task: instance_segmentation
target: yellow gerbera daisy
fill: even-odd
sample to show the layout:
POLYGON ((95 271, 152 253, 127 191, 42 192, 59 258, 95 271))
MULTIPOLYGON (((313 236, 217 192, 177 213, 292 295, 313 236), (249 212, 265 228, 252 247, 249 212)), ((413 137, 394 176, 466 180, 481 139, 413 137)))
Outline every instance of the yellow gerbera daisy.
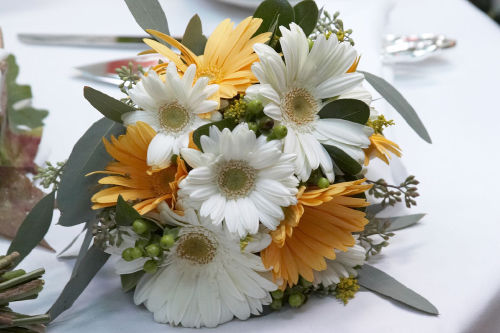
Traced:
POLYGON ((369 137, 371 143, 369 147, 365 151, 365 158, 364 165, 368 165, 371 158, 377 157, 384 161, 387 164, 389 164, 389 159, 391 159, 390 152, 401 158, 401 148, 394 142, 389 140, 382 135, 376 133, 369 137))
POLYGON ((325 270, 327 266, 325 259, 335 259, 335 249, 345 251, 355 245, 355 239, 352 235, 353 232, 362 231, 368 222, 363 212, 349 207, 364 207, 370 205, 365 199, 349 197, 365 191, 372 185, 363 185, 364 179, 355 181, 334 184, 325 189, 319 189, 308 191, 303 186, 297 195, 299 204, 285 208, 285 218, 276 230, 271 232, 272 240, 271 245, 261 252, 261 257, 265 267, 272 268, 274 280, 281 284, 281 290, 287 285, 292 286, 298 282, 299 275, 309 281, 314 281, 313 270, 320 271, 325 270))
POLYGON ((134 125, 127 126, 126 135, 120 135, 117 140, 113 135, 110 142, 103 137, 104 144, 107 152, 116 160, 108 164, 105 171, 96 172, 110 175, 99 180, 99 184, 114 185, 96 193, 91 199, 94 204, 91 208, 98 209, 116 205, 119 194, 126 200, 139 201, 133 207, 142 215, 154 210, 160 202, 167 201, 170 207, 174 208, 179 183, 187 174, 187 169, 182 159, 177 158, 177 163, 165 168, 151 172, 147 162, 147 151, 149 144, 156 134, 150 126, 142 122, 138 122, 134 125))
MULTIPOLYGON (((203 55, 198 56, 172 37, 154 30, 146 30, 151 34, 180 50, 181 56, 162 44, 150 39, 145 39, 144 42, 169 60, 174 62, 179 70, 183 73, 191 63, 196 65, 197 77, 205 76, 210 78, 209 84, 219 84, 219 91, 214 98, 231 98, 240 93, 245 91, 248 86, 258 81, 251 71, 251 64, 259 60, 253 49, 253 45, 257 43, 264 43, 268 41, 271 33, 265 33, 252 37, 262 23, 263 19, 248 17, 233 29, 234 23, 227 19, 220 23, 207 41, 203 55)), ((152 68, 160 74, 164 74, 167 64, 163 63, 152 68)))

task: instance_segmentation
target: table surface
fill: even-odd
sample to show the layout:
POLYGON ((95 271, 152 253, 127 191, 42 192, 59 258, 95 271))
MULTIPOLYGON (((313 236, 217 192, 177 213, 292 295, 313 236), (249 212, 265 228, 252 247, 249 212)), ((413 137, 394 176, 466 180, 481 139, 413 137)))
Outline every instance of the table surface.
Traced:
MULTIPOLYGON (((367 292, 361 293, 345 307, 330 298, 314 298, 298 310, 286 310, 246 322, 234 321, 219 327, 219 331, 230 332, 237 330, 275 332, 327 332, 335 330, 346 332, 499 332, 500 326, 500 267, 498 263, 500 220, 495 208, 499 201, 496 197, 500 183, 494 171, 500 163, 497 144, 500 110, 493 104, 499 94, 500 60, 500 30, 498 26, 464 0, 420 1, 397 1, 386 27, 386 33, 442 32, 458 40, 457 48, 420 63, 392 66, 393 82, 418 111, 433 139, 432 146, 423 142, 398 118, 393 138, 403 147, 405 167, 421 181, 418 207, 413 211, 429 213, 420 225, 398 232, 387 249, 372 263, 431 300, 442 312, 438 317, 428 316, 405 308, 367 292)), ((20 43, 15 36, 22 32, 136 34, 141 33, 122 1, 21 0, 0 2, 0 24, 4 32, 6 47, 15 53, 21 68, 19 82, 32 84, 35 106, 50 110, 37 162, 59 161, 67 158, 74 143, 100 115, 82 98, 82 85, 89 85, 115 96, 120 96, 118 89, 78 77, 74 68, 83 64, 133 55, 130 50, 36 47, 20 43)), ((139 328, 152 333, 173 329, 154 323, 149 312, 132 304, 131 295, 120 292, 119 278, 114 274, 111 265, 107 265, 97 276, 71 310, 60 316, 49 328, 49 332, 137 332, 139 328)), ((189 18, 196 12, 200 13, 206 32, 212 31, 216 24, 227 16, 239 21, 250 13, 242 9, 207 0, 166 0, 166 7, 172 34, 181 34, 189 18)), ((47 269, 46 286, 38 301, 16 306, 16 310, 32 313, 44 312, 57 297, 71 272, 73 260, 57 261, 54 254, 37 248, 23 264, 27 269, 43 266, 47 269)), ((46 238, 57 249, 61 249, 80 229, 54 225, 46 238)), ((6 251, 9 242, 0 239, 0 250, 6 251)), ((327 9, 335 10, 335 2, 325 1, 327 9)))

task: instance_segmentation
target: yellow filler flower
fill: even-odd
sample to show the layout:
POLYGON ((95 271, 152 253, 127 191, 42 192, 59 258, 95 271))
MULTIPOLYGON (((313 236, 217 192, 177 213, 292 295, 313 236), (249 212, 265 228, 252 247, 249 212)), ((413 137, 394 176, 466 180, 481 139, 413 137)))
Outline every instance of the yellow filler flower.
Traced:
POLYGON ((126 135, 120 135, 117 140, 113 135, 110 142, 103 137, 104 144, 107 152, 116 160, 108 164, 105 171, 98 171, 94 173, 102 173, 110 175, 100 179, 98 183, 106 185, 114 185, 96 193, 91 199, 94 204, 91 208, 98 209, 116 205, 119 194, 126 200, 138 201, 133 207, 142 215, 154 210, 160 202, 167 201, 170 207, 174 209, 178 187, 178 183, 187 176, 187 169, 182 159, 177 158, 177 163, 173 163, 168 167, 151 172, 147 162, 147 151, 149 144, 156 134, 150 126, 142 122, 138 122, 134 125, 127 126, 126 135))
POLYGON ((366 149, 364 149, 365 154, 365 158, 364 165, 368 165, 371 158, 377 157, 383 161, 387 164, 389 164, 390 155, 391 151, 395 156, 401 157, 401 148, 397 144, 380 134, 373 134, 370 138, 370 146, 366 149))
MULTIPOLYGON (((257 81, 251 70, 252 63, 257 62, 258 58, 253 49, 254 44, 267 42, 271 34, 265 33, 252 37, 262 23, 263 19, 248 17, 233 29, 234 23, 227 19, 220 23, 207 41, 203 55, 198 56, 172 37, 155 30, 147 30, 147 32, 180 50, 180 55, 159 42, 146 38, 144 42, 169 60, 174 62, 179 70, 183 73, 191 63, 196 65, 196 77, 210 77, 209 84, 219 84, 219 90, 214 99, 225 98, 231 98, 240 93, 245 92, 246 88, 257 81)), ((159 74, 163 74, 168 64, 164 63, 152 68, 159 74)))
POLYGON ((364 179, 355 181, 334 184, 325 189, 319 189, 307 191, 302 187, 297 195, 298 204, 285 208, 285 218, 280 224, 277 229, 271 232, 272 242, 266 249, 261 252, 261 257, 265 267, 272 270, 275 281, 281 284, 280 288, 284 289, 287 285, 292 286, 298 283, 299 275, 310 282, 314 279, 313 270, 320 271, 327 269, 325 258, 332 260, 336 258, 335 249, 346 251, 356 243, 355 239, 351 233, 363 230, 368 221, 365 217, 365 213, 351 208, 364 207, 370 205, 365 199, 350 197, 368 190, 372 185, 363 185, 364 179))

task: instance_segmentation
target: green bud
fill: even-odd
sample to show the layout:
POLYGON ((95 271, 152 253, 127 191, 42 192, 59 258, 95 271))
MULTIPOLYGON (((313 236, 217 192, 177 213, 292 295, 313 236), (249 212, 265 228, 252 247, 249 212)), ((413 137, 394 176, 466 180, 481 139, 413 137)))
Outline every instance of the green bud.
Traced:
POLYGON ((177 239, 180 229, 179 227, 174 227, 176 228, 170 228, 172 229, 165 228, 164 233, 164 235, 169 234, 173 236, 175 240, 176 237, 177 239))
POLYGON ((257 100, 252 100, 248 102, 246 106, 247 110, 250 114, 256 115, 263 111, 263 106, 261 101, 257 100))
POLYGON ((148 261, 144 263, 143 269, 146 273, 153 274, 157 271, 158 267, 158 265, 156 261, 154 260, 148 260, 148 261))
POLYGON ((281 139, 285 138, 287 135, 287 127, 283 125, 278 125, 280 126, 275 126, 272 131, 272 135, 273 133, 275 137, 280 140, 281 139))
POLYGON ((254 122, 249 122, 248 124, 248 128, 253 131, 256 132, 258 131, 258 127, 256 123, 254 122))
POLYGON ((9 271, 3 274, 1 277, 2 280, 8 280, 16 278, 26 274, 25 270, 21 269, 18 270, 10 271, 9 271))
POLYGON ((329 187, 330 185, 330 183, 327 178, 323 177, 321 177, 317 182, 317 186, 323 189, 329 187))
POLYGON ((271 309, 276 310, 276 311, 281 309, 282 307, 282 300, 280 299, 274 299, 270 305, 271 309))
POLYGON ((300 277, 300 284, 305 288, 311 287, 312 286, 312 282, 311 282, 307 280, 301 276, 300 277))
POLYGON ((284 295, 284 292, 282 290, 278 289, 276 290, 272 292, 271 291, 271 295, 273 299, 282 299, 284 295))
POLYGON ((138 219, 133 222, 132 227, 134 231, 135 232, 140 235, 144 234, 149 231, 149 226, 147 222, 141 219, 138 219))
POLYGON ((160 246, 156 244, 149 244, 145 249, 148 256, 153 257, 158 257, 161 251, 160 246))
POLYGON ((269 117, 268 116, 264 116, 258 120, 258 126, 260 130, 266 132, 272 129, 274 125, 274 121, 269 117))
POLYGON ((177 164, 177 160, 178 156, 179 155, 175 154, 173 155, 172 155, 171 159, 171 163, 175 165, 177 164))
POLYGON ((141 239, 136 240, 135 245, 135 247, 143 248, 147 246, 149 244, 149 240, 143 238, 139 238, 141 239))
POLYGON ((122 253, 122 257, 124 260, 129 262, 134 260, 135 259, 133 253, 135 248, 126 248, 122 253))
POLYGON ((288 301, 289 305, 296 308, 302 305, 305 299, 305 296, 302 294, 298 293, 294 293, 290 295, 288 301))
POLYGON ((138 259, 142 257, 144 253, 142 249, 138 247, 134 247, 133 249, 132 247, 132 251, 131 253, 133 257, 133 259, 138 259))
POLYGON ((171 234, 167 234, 163 236, 160 241, 160 245, 163 249, 167 249, 173 246, 175 242, 175 237, 171 234))

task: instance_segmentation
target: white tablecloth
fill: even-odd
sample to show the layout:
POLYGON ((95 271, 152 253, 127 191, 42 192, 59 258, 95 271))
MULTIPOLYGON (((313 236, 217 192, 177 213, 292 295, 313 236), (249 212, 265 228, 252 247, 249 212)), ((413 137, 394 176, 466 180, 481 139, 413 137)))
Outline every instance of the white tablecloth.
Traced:
MULTIPOLYGON (((373 264, 428 298, 440 309, 440 317, 434 317, 408 310, 368 292, 361 293, 345 307, 331 298, 314 298, 298 310, 286 310, 246 322, 234 321, 219 327, 218 331, 313 332, 500 332, 500 266, 498 262, 500 219, 496 210, 499 181, 495 173, 500 161, 497 144, 500 113, 495 102, 499 95, 500 60, 500 28, 464 0, 418 1, 398 1, 384 30, 397 33, 441 32, 458 39, 458 46, 438 57, 419 63, 392 67, 394 83, 416 108, 433 138, 434 145, 425 144, 396 116, 397 127, 392 138, 404 148, 404 162, 409 172, 421 180, 419 206, 413 211, 429 213, 421 224, 409 230, 400 231, 373 264)), ((65 160, 74 143, 100 115, 82 97, 82 85, 89 85, 115 96, 121 95, 116 88, 75 77, 74 67, 89 63, 132 55, 132 51, 31 46, 20 43, 15 34, 22 32, 127 34, 142 34, 121 0, 40 0, 34 1, 20 0, 0 2, 0 25, 4 32, 6 48, 14 51, 21 66, 20 82, 32 84, 35 105, 52 111, 47 119, 38 162, 65 160)), ((51 325, 49 332, 157 332, 176 329, 154 323, 148 310, 134 306, 130 294, 121 293, 118 278, 108 264, 90 285, 72 309, 62 315, 51 325)), ((166 0, 166 7, 172 34, 181 34, 189 18, 196 12, 200 13, 206 34, 211 32, 218 22, 226 17, 239 20, 250 14, 244 10, 207 0, 166 0)), ((22 264, 27 270, 43 266, 47 269, 45 289, 37 301, 20 304, 14 309, 30 313, 45 312, 58 296, 70 274, 73 262, 69 260, 58 262, 53 254, 37 248, 22 264)), ((54 225, 46 237, 57 250, 63 248, 81 228, 65 228, 54 225)), ((327 8, 335 12, 336 2, 324 0, 327 8)), ((6 251, 9 242, 0 240, 0 251, 6 251)))

